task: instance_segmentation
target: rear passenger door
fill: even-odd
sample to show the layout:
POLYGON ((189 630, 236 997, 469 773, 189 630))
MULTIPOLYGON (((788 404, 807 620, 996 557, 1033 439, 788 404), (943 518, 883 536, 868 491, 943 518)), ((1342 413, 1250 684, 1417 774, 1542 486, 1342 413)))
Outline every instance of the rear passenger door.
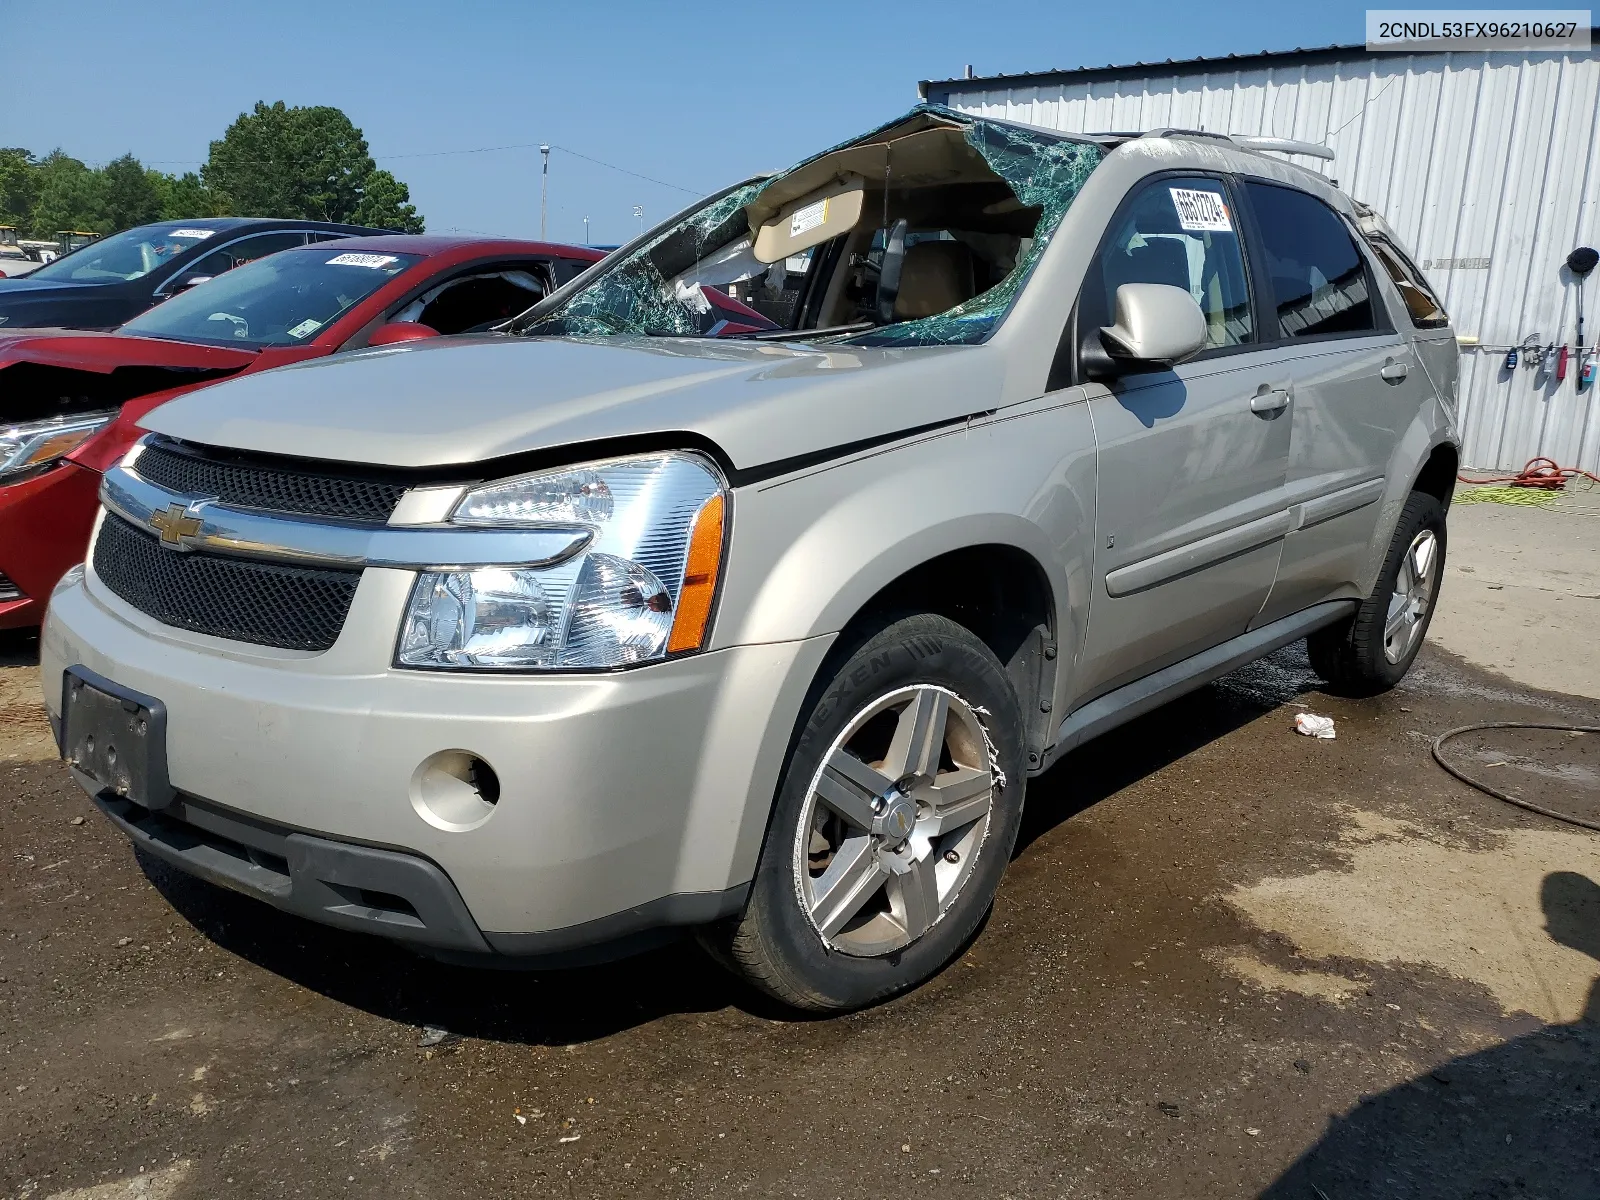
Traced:
POLYGON ((1095 582, 1084 649, 1072 679, 1076 705, 1246 631, 1271 590, 1286 522, 1285 484, 1290 442, 1287 372, 1260 342, 1247 265, 1229 191, 1221 178, 1176 173, 1143 182, 1119 208, 1087 273, 1077 312, 1080 372, 1097 350, 1098 328, 1111 324, 1117 286, 1137 282, 1172 284, 1191 293, 1207 318, 1209 348, 1176 368, 1084 382, 1097 439, 1099 485, 1095 582), (1211 193, 1222 205, 1212 202, 1194 203, 1193 192, 1211 193))
POLYGON ((1285 185, 1252 180, 1242 185, 1253 222, 1261 278, 1265 324, 1292 379, 1292 431, 1287 486, 1291 521, 1273 591, 1260 620, 1270 621, 1326 600, 1365 594, 1371 545, 1378 532, 1386 478, 1402 436, 1431 390, 1408 340, 1397 331, 1378 289, 1372 265, 1346 220, 1316 196, 1285 185))

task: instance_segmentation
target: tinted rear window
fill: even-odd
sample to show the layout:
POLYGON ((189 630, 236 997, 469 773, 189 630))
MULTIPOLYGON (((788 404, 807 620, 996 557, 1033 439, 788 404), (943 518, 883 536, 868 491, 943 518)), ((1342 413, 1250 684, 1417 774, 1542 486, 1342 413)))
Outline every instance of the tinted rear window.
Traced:
POLYGON ((1370 283, 1364 262, 1345 223, 1332 209, 1310 195, 1288 187, 1249 182, 1244 185, 1259 226, 1266 255, 1266 271, 1274 294, 1281 336, 1291 338, 1370 332, 1376 328, 1370 283))

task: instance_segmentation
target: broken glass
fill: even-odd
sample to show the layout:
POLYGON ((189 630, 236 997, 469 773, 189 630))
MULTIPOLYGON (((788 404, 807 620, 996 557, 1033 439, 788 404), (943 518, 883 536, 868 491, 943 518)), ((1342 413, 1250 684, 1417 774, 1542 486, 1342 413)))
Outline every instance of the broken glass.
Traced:
MULTIPOLYGON (((1098 144, 1061 139, 1045 132, 1034 133, 1019 127, 966 118, 965 139, 1009 186, 1023 204, 1043 209, 1031 243, 999 284, 943 313, 886 326, 844 339, 852 344, 905 346, 971 344, 985 341, 1008 309, 1046 249, 1065 214, 1105 152, 1098 144)), ((961 121, 962 115, 934 106, 922 106, 961 121)))
MULTIPOLYGON (((1061 220, 1105 152, 1098 144, 974 117, 940 106, 923 104, 904 117, 809 158, 784 174, 732 188, 601 270, 599 277, 568 296, 557 295, 533 309, 512 328, 523 334, 588 337, 627 334, 690 337, 713 336, 730 323, 705 294, 779 268, 758 263, 749 251, 752 232, 745 208, 776 183, 828 155, 864 145, 920 116, 960 129, 965 140, 1026 207, 1041 210, 1032 238, 1021 239, 1016 256, 996 259, 1010 268, 995 286, 945 312, 848 335, 822 335, 856 344, 905 346, 977 343, 986 340, 1009 308, 1049 244, 1061 220)), ((972 245, 986 234, 959 234, 972 245)))
POLYGON ((704 336, 712 327, 711 307, 697 287, 675 288, 668 281, 692 269, 750 231, 743 210, 764 185, 764 181, 735 187, 629 254, 586 287, 580 289, 551 313, 536 316, 533 322, 515 330, 528 335, 603 336, 632 333, 659 336, 704 336))

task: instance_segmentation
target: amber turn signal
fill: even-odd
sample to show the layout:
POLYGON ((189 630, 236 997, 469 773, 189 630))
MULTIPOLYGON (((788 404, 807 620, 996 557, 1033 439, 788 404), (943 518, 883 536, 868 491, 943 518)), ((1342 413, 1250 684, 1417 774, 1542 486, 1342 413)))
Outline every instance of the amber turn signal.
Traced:
POLYGON ((669 653, 698 649, 703 643, 716 587, 723 541, 724 519, 724 497, 720 493, 707 500, 696 516, 692 529, 683 583, 668 644, 669 653))

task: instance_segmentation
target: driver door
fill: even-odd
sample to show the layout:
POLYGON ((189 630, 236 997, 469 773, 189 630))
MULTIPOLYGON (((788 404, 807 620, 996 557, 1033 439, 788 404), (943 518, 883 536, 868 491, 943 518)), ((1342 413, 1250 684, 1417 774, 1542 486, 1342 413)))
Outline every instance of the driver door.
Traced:
POLYGON ((1291 383, 1274 350, 1262 348, 1246 256, 1227 183, 1217 177, 1172 175, 1145 182, 1124 201, 1091 265, 1077 306, 1080 343, 1111 322, 1117 287, 1124 283, 1158 283, 1182 287, 1195 298, 1207 320, 1208 346, 1198 356, 1172 369, 1148 369, 1085 385, 1097 440, 1099 489, 1095 574, 1085 646, 1073 685, 1075 706, 1246 631, 1270 593, 1288 520, 1285 493, 1292 421, 1286 418, 1291 383), (1196 192, 1210 194, 1196 205, 1196 192))

